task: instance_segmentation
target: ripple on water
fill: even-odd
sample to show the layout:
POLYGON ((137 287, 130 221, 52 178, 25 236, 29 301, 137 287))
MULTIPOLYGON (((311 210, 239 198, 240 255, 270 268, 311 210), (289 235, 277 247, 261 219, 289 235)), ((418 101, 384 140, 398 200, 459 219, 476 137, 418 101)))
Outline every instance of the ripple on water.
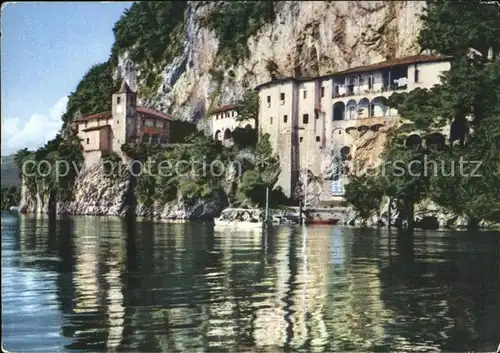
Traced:
POLYGON ((213 232, 210 225, 139 222, 109 218, 82 217, 62 218, 54 222, 26 217, 15 218, 2 216, 2 334, 5 347, 11 351, 186 351, 193 352, 280 351, 284 349, 308 352, 355 351, 382 351, 493 350, 496 346, 494 328, 500 326, 500 303, 499 234, 480 234, 429 232, 417 232, 412 243, 383 231, 350 229, 337 227, 281 228, 262 233, 234 232, 213 232))

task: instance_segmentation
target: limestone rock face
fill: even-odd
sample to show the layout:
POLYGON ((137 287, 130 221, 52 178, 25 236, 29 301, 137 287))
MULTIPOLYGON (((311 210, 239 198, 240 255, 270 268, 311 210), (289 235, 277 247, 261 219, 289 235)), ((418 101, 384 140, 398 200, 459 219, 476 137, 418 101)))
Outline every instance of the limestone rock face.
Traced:
POLYGON ((126 214, 129 208, 130 193, 133 191, 131 183, 132 179, 128 172, 120 173, 112 177, 107 176, 102 164, 97 164, 85 170, 77 177, 73 192, 74 200, 70 202, 58 202, 56 210, 58 214, 83 215, 101 215, 122 216, 126 214))
POLYGON ((192 203, 187 202, 180 197, 176 200, 168 203, 162 204, 157 203, 151 206, 147 206, 143 204, 137 204, 136 215, 141 217, 157 219, 184 220, 210 220, 220 215, 221 211, 228 206, 228 201, 226 195, 222 190, 218 190, 208 197, 203 199, 199 199, 192 203))
MULTIPOLYGON (((112 176, 107 175, 102 163, 99 163, 82 171, 75 181, 72 201, 60 201, 55 204, 55 210, 56 214, 73 215, 91 215, 122 216, 135 215, 149 218, 164 219, 192 220, 199 219, 212 219, 218 216, 224 208, 228 206, 228 199, 223 190, 216 191, 208 197, 192 202, 188 202, 181 197, 170 203, 147 206, 136 202, 134 195, 136 180, 126 169, 122 173, 118 173, 112 176)), ((43 190, 32 196, 24 186, 20 207, 20 211, 28 213, 48 213, 48 198, 43 190)))
MULTIPOLYGON (((415 228, 420 229, 466 229, 469 225, 469 219, 464 216, 455 214, 437 205, 429 200, 423 200, 415 206, 415 211, 414 215, 415 221, 415 228)), ((363 220, 351 207, 348 208, 344 220, 344 224, 354 226, 358 226, 364 224, 376 227, 385 226, 389 223, 388 216, 388 209, 389 205, 387 197, 382 203, 380 209, 367 220, 363 220)), ((486 221, 481 221, 478 226, 481 229, 500 229, 500 224, 486 221)), ((397 208, 392 210, 391 217, 391 226, 397 226, 400 211, 397 208)), ((403 227, 408 226, 404 220, 401 224, 403 227)))
POLYGON ((84 215, 99 215, 118 216, 135 215, 149 218, 186 220, 201 219, 211 219, 219 215, 222 210, 228 205, 227 198, 223 191, 214 192, 210 197, 198 200, 193 203, 188 203, 180 197, 175 201, 164 204, 156 204, 149 206, 140 203, 136 204, 134 195, 135 183, 134 177, 126 171, 111 177, 107 176, 101 164, 97 164, 84 171, 77 179, 74 188, 74 200, 70 202, 58 202, 56 210, 57 214, 84 215))
POLYGON ((24 179, 22 179, 21 182, 20 202, 19 207, 19 211, 22 213, 32 213, 36 212, 37 204, 37 202, 36 195, 31 194, 28 189, 26 185, 26 183, 24 179))
MULTIPOLYGON (((213 7, 223 6, 223 2, 199 2, 191 1, 185 14, 184 51, 158 73, 162 76, 162 84, 154 96, 139 99, 140 104, 169 111, 173 116, 192 121, 199 121, 210 105, 228 104, 241 97, 245 90, 270 80, 269 63, 274 62, 277 74, 288 75, 313 76, 346 69, 350 67, 378 62, 390 58, 416 54, 418 50, 415 41, 420 25, 419 17, 425 6, 425 1, 281 1, 276 4, 276 18, 274 22, 264 25, 258 33, 248 39, 249 57, 235 66, 227 63, 225 68, 216 61, 219 40, 214 32, 202 26, 201 20, 213 7), (211 74, 214 70, 222 72, 224 77, 219 87, 211 74)), ((125 78, 134 90, 142 78, 138 63, 131 62, 126 53, 120 57, 115 75, 117 79, 125 78)))
MULTIPOLYGON (((274 73, 285 76, 314 76, 347 69, 351 67, 373 63, 391 58, 417 54, 419 50, 416 44, 416 38, 420 25, 419 15, 424 12, 425 1, 276 1, 276 19, 271 23, 266 24, 247 41, 249 56, 236 65, 218 60, 217 55, 219 40, 215 32, 203 26, 201 19, 216 7, 224 6, 224 2, 199 2, 191 1, 185 14, 185 27, 183 52, 157 72, 163 81, 156 93, 147 97, 139 95, 139 104, 166 111, 175 117, 198 123, 201 129, 209 130, 202 118, 210 107, 233 103, 241 97, 245 91, 271 79, 269 68, 272 63, 274 73), (218 72, 221 77, 215 78, 213 72, 218 72)), ((359 161, 375 162, 383 146, 384 138, 369 130, 357 145, 352 147, 353 153, 360 156, 359 161)), ((145 76, 140 69, 142 63, 134 63, 125 52, 120 58, 115 74, 116 79, 125 79, 134 90, 138 89, 145 76)), ((323 182, 324 175, 308 178, 308 204, 314 207, 328 190, 327 183, 323 182)), ((299 181, 295 194, 302 195, 305 190, 299 181)))
POLYGON ((381 155, 384 150, 388 136, 396 127, 396 123, 390 123, 382 127, 377 131, 368 130, 364 132, 355 140, 351 147, 350 153, 351 157, 346 164, 348 166, 350 175, 359 175, 370 171, 370 169, 379 167, 382 162, 381 155))

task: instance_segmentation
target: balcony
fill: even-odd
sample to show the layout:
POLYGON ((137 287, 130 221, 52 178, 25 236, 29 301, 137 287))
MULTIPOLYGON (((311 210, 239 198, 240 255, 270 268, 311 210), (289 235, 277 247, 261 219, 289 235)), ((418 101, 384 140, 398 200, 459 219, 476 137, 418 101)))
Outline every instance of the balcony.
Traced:
POLYGON ((387 70, 335 78, 333 80, 332 98, 338 98, 365 95, 387 92, 402 91, 407 89, 408 75, 408 70, 406 66, 402 67, 394 68, 387 70))
POLYGON ((374 94, 380 93, 391 92, 404 91, 408 88, 407 84, 403 85, 391 84, 392 85, 383 86, 379 88, 372 88, 366 89, 359 86, 351 86, 345 87, 345 93, 338 93, 344 89, 344 86, 338 86, 339 88, 338 90, 334 89, 333 91, 332 98, 340 98, 358 96, 374 94))

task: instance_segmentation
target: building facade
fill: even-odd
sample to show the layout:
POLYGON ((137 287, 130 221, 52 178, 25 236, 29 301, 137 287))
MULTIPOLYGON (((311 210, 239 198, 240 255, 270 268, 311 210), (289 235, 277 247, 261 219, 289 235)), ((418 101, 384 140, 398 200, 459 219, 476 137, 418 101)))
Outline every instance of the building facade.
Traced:
POLYGON ((167 144, 169 140, 171 118, 167 115, 154 109, 136 106, 137 94, 131 90, 124 81, 119 91, 112 95, 112 110, 75 119, 73 123, 82 144, 86 168, 98 162, 101 157, 113 152, 123 157, 121 147, 124 143, 137 142, 167 144))
POLYGON ((237 128, 255 129, 256 123, 254 119, 250 119, 242 121, 238 121, 238 113, 235 105, 225 105, 211 111, 209 116, 211 123, 211 128, 214 140, 221 141, 225 145, 230 145, 232 142, 232 133, 237 128))
MULTIPOLYGON (((282 187, 287 196, 291 196, 299 177, 300 170, 308 169, 316 176, 321 176, 325 165, 331 161, 333 154, 344 160, 348 159, 351 146, 360 133, 369 129, 375 131, 392 120, 399 118, 397 110, 388 107, 387 98, 395 92, 411 91, 416 88, 429 88, 440 83, 440 74, 450 69, 448 58, 420 55, 385 61, 370 65, 353 68, 340 72, 313 78, 297 78, 289 77, 273 80, 255 87, 259 95, 259 133, 269 133, 273 150, 277 152, 280 158, 281 172, 278 185, 282 187)), ((343 186, 348 180, 344 177, 340 176, 332 180, 324 181, 322 198, 326 201, 342 198, 344 191, 343 186)))

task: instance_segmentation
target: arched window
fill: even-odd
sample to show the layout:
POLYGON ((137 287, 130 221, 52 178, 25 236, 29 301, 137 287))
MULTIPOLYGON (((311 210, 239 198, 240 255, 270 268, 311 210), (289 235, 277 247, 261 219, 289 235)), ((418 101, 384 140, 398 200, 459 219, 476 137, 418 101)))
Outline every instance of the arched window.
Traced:
POLYGON ((333 120, 336 121, 344 120, 345 118, 345 104, 342 102, 336 102, 333 106, 333 120))

